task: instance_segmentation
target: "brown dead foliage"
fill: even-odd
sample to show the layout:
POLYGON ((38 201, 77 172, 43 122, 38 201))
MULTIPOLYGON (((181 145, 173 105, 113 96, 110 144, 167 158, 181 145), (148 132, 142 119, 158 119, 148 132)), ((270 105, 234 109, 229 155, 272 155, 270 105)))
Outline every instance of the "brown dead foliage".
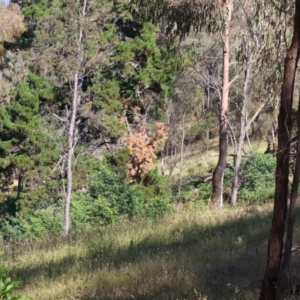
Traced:
POLYGON ((21 34, 26 28, 26 27, 23 21, 23 16, 20 10, 20 7, 16 4, 12 4, 8 6, 0 5, 0 42, 7 41, 7 42, 11 42, 21 35, 21 34))
POLYGON ((130 155, 131 157, 129 161, 126 165, 128 169, 131 180, 131 182, 136 182, 140 181, 143 174, 147 173, 150 169, 156 156, 155 152, 156 152, 160 144, 166 139, 167 135, 167 129, 163 122, 156 122, 154 130, 150 130, 147 126, 143 124, 139 125, 134 133, 131 132, 123 138, 124 145, 130 149, 130 155))

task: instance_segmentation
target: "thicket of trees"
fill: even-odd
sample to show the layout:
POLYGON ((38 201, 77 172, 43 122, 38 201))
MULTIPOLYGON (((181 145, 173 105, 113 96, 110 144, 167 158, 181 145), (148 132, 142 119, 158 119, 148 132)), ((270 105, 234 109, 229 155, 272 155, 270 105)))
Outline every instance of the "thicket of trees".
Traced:
MULTIPOLYGON (((285 255, 282 263, 284 225, 287 220, 288 184, 291 144, 299 139, 293 126, 298 117, 292 100, 298 59, 299 20, 299 1, 294 5, 285 1, 241 1, 235 0, 213 1, 121 1, 84 0, 68 1, 32 0, 0 5, 0 144, 1 229, 2 236, 9 239, 60 231, 65 238, 71 229, 99 223, 105 224, 125 216, 132 217, 138 214, 154 217, 172 209, 172 202, 179 204, 182 199, 183 171, 189 147, 198 143, 199 152, 206 151, 210 141, 218 139, 219 161, 212 169, 212 187, 208 190, 200 168, 191 172, 203 181, 200 185, 201 196, 213 208, 222 207, 225 193, 229 195, 231 205, 235 206, 240 199, 253 199, 253 190, 259 191, 259 182, 251 177, 254 173, 261 174, 262 168, 271 174, 275 161, 246 151, 256 139, 267 141, 269 153, 275 151, 275 135, 278 130, 278 142, 274 215, 269 245, 268 262, 261 299, 277 299, 281 289, 274 289, 274 283, 284 282, 289 274, 295 204, 299 178, 296 159, 289 211, 285 255), (173 186, 168 182, 179 160, 179 173, 173 186), (228 170, 228 143, 233 149, 232 170, 228 170), (294 23, 294 35, 284 63, 285 52, 292 33, 294 23), (161 173, 154 166, 157 155, 160 160, 161 173)), ((265 181, 273 187, 273 176, 265 181)), ((273 194, 265 191, 264 200, 273 194)))

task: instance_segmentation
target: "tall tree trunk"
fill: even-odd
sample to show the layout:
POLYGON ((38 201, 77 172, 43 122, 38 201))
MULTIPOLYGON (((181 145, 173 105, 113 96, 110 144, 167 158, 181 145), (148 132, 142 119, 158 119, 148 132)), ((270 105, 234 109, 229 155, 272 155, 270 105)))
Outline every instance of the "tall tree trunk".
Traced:
POLYGON ((295 75, 299 54, 300 22, 300 0, 296 0, 296 6, 294 22, 294 31, 291 46, 287 51, 281 97, 280 110, 278 120, 278 148, 277 155, 276 178, 276 184, 272 225, 268 245, 267 260, 267 264, 260 297, 260 300, 279 299, 279 292, 277 287, 282 257, 284 231, 287 212, 288 188, 289 164, 289 157, 290 147, 289 147, 291 127, 291 119, 294 85, 295 75))
POLYGON ((251 64, 248 64, 248 61, 247 61, 244 68, 243 92, 243 102, 241 114, 239 138, 237 148, 234 167, 234 174, 232 188, 231 205, 234 206, 236 205, 239 180, 239 174, 242 156, 242 152, 244 145, 244 141, 246 133, 247 121, 247 106, 249 98, 247 94, 248 90, 249 72, 250 74, 251 68, 251 64))
POLYGON ((67 189, 64 207, 63 229, 62 236, 65 237, 68 235, 70 227, 70 208, 72 189, 73 174, 72 161, 73 156, 75 147, 77 142, 75 135, 75 124, 78 107, 80 100, 80 92, 78 84, 80 78, 79 77, 83 56, 82 42, 83 34, 83 30, 82 26, 83 19, 86 13, 86 8, 87 0, 84 0, 83 5, 82 11, 80 15, 80 20, 78 40, 77 47, 78 45, 77 52, 78 66, 77 70, 74 75, 73 96, 71 110, 71 115, 69 127, 68 140, 67 165, 67 189))
POLYGON ((213 173, 213 177, 212 182, 213 184, 212 191, 211 204, 210 202, 211 208, 222 207, 223 203, 223 182, 224 172, 226 167, 227 153, 228 143, 227 139, 228 121, 228 113, 229 91, 230 82, 229 81, 229 65, 230 61, 229 44, 229 33, 232 10, 232 4, 231 0, 227 0, 225 4, 228 12, 227 19, 225 22, 225 27, 223 37, 223 80, 222 91, 221 108, 220 117, 219 140, 219 159, 216 167, 213 173))
POLYGON ((73 177, 72 160, 73 156, 75 147, 74 142, 75 124, 77 112, 77 107, 79 95, 78 86, 78 71, 74 78, 74 87, 72 105, 71 117, 68 136, 68 142, 67 165, 67 189, 64 209, 63 232, 63 237, 66 237, 68 235, 70 226, 70 206, 72 190, 72 181, 73 177))
POLYGON ((180 212, 179 211, 180 205, 181 192, 182 180, 183 167, 184 159, 184 149, 185 131, 185 127, 184 129, 185 124, 185 120, 186 112, 184 112, 182 119, 182 132, 181 141, 180 160, 180 170, 179 174, 178 191, 177 198, 176 213, 180 212))
POLYGON ((282 265, 279 276, 279 290, 280 292, 288 285, 290 276, 291 256, 292 253, 293 237, 296 209, 296 204, 298 196, 298 192, 300 173, 300 97, 299 95, 298 112, 298 125, 296 154, 295 171, 294 169, 293 180, 291 190, 290 202, 288 215, 287 226, 287 230, 285 243, 284 254, 282 265))
POLYGON ((240 168, 242 157, 242 153, 244 146, 244 142, 249 128, 255 120, 265 105, 266 104, 262 104, 256 111, 252 118, 248 122, 247 113, 248 115, 247 109, 250 99, 248 95, 248 89, 249 75, 251 71, 252 62, 251 64, 252 56, 250 55, 244 69, 243 97, 242 112, 241 111, 240 129, 238 142, 237 149, 234 164, 234 175, 232 184, 232 188, 231 205, 235 207, 237 200, 237 195, 239 182, 239 178, 240 168))

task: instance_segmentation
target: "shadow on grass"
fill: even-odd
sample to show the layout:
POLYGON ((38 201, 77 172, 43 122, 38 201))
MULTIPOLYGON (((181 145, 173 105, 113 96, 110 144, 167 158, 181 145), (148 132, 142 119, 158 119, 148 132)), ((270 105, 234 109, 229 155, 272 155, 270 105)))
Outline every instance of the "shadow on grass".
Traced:
MULTIPOLYGON (((46 262, 41 265, 10 270, 10 274, 15 278, 23 278, 26 286, 38 281, 41 276, 49 282, 58 280, 76 267, 78 278, 83 274, 92 274, 104 269, 113 271, 123 277, 118 284, 115 278, 110 282, 110 278, 99 278, 87 283, 85 288, 73 299, 84 300, 109 299, 119 300, 132 299, 148 300, 161 299, 200 299, 205 296, 209 299, 253 299, 258 296, 253 289, 253 283, 262 278, 265 266, 267 241, 272 217, 271 213, 245 213, 244 215, 224 223, 208 227, 200 225, 188 226, 184 224, 176 225, 170 233, 170 238, 165 241, 149 237, 136 244, 132 241, 125 247, 120 248, 113 244, 91 248, 83 258, 71 254, 57 261, 46 262), (132 265, 136 265, 136 271, 130 274, 132 265), (246 292, 252 289, 252 297, 246 292), (130 268, 127 271, 122 269, 130 268)), ((299 208, 296 214, 300 215, 299 208)))

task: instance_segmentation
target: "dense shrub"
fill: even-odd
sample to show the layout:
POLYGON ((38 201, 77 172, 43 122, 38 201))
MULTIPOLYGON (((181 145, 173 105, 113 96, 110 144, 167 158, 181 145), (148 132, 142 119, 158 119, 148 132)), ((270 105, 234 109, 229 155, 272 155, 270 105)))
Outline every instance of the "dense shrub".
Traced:
POLYGON ((240 176, 241 180, 240 185, 240 194, 243 199, 253 202, 264 201, 269 199, 273 197, 275 192, 275 176, 276 158, 270 155, 254 153, 245 163, 240 176))
MULTIPOLYGON (((171 189, 162 176, 158 174, 157 169, 153 169, 143 176, 142 181, 138 184, 134 184, 130 185, 126 176, 126 171, 121 169, 117 170, 106 167, 103 167, 100 172, 98 172, 91 176, 89 186, 90 195, 98 204, 101 212, 105 206, 106 216, 101 216, 103 220, 113 220, 115 216, 122 214, 126 214, 131 217, 138 214, 152 216, 156 214, 161 215, 161 214, 170 210, 171 189)), ((94 205, 92 209, 96 209, 94 205)))
POLYGON ((89 188, 90 196, 94 199, 104 198, 110 205, 113 210, 118 214, 126 214, 130 216, 136 215, 141 212, 143 205, 143 199, 140 193, 135 193, 135 190, 127 183, 127 179, 125 170, 119 169, 118 171, 107 167, 103 167, 100 171, 90 176, 89 183, 89 188))
POLYGON ((86 193, 78 192, 72 197, 71 206, 71 218, 72 228, 82 228, 86 226, 97 224, 102 225, 114 222, 118 215, 117 209, 108 201, 100 196, 95 199, 86 193))
POLYGON ((171 202, 167 199, 166 198, 157 196, 153 199, 145 206, 144 214, 147 218, 148 217, 154 218, 163 216, 166 213, 172 211, 173 207, 170 203, 171 202))
MULTIPOLYGON (((240 172, 239 195, 238 193, 239 200, 246 201, 252 203, 263 202, 273 197, 275 192, 275 176, 276 158, 270 155, 263 154, 259 153, 253 153, 250 157, 243 159, 240 172)), ((233 174, 233 171, 227 171, 226 174, 227 182, 226 184, 231 186, 231 182, 233 174), (228 180, 230 177, 230 181, 228 180)))
POLYGON ((8 238, 12 240, 19 240, 23 238, 30 237, 34 237, 52 233, 57 233, 61 231, 62 213, 62 207, 56 206, 50 206, 46 209, 42 209, 34 211, 24 215, 20 214, 15 217, 11 217, 1 223, 1 234, 3 238, 8 238))
MULTIPOLYGON (((82 191, 75 191, 72 196, 70 212, 71 226, 72 229, 81 229, 85 227, 97 225, 102 226, 114 222, 121 217, 132 217, 138 215, 153 218, 164 214, 172 209, 170 202, 171 196, 171 190, 161 176, 154 170, 145 175, 142 182, 138 184, 129 184, 126 169, 120 167, 116 168, 111 166, 102 166, 99 171, 92 173, 88 179, 88 190, 84 192, 82 191)), ((35 201, 35 209, 27 211, 23 210, 14 216, 9 216, 2 220, 1 225, 1 234, 4 239, 19 240, 23 238, 40 236, 47 234, 56 234, 61 231, 63 212, 63 201, 49 201, 48 208, 45 194, 40 201, 35 201)))
POLYGON ((141 189, 143 193, 148 200, 156 197, 157 196, 163 197, 167 199, 171 199, 172 195, 172 192, 171 187, 169 182, 167 182, 167 177, 163 176, 159 174, 158 168, 154 168, 144 175, 142 177, 141 183, 136 186, 141 189))

